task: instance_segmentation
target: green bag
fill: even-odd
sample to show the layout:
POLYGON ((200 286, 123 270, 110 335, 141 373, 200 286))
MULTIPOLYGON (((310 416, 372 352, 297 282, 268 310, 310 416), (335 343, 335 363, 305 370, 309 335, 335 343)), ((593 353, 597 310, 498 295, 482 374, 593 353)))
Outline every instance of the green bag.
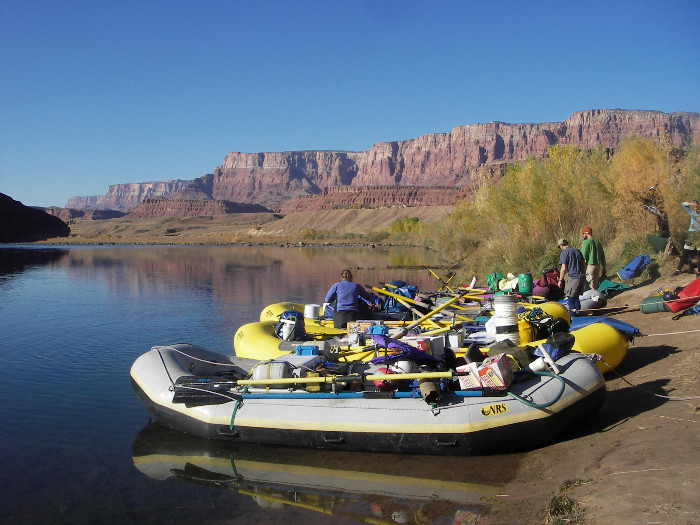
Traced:
POLYGON ((654 295, 643 299, 640 305, 640 310, 644 313, 650 313, 667 312, 671 310, 666 306, 662 295, 654 295))

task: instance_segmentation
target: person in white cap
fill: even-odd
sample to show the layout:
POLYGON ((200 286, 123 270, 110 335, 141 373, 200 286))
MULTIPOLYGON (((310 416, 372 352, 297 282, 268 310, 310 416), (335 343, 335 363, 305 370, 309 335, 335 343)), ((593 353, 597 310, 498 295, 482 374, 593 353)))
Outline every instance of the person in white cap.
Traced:
POLYGON ((577 316, 581 308, 580 299, 585 280, 585 263, 582 254, 577 248, 571 247, 566 239, 562 238, 558 240, 558 246, 561 251, 559 263, 561 265, 558 282, 559 286, 564 288, 565 294, 570 315, 577 316), (566 276, 566 283, 563 287, 565 274, 566 276))

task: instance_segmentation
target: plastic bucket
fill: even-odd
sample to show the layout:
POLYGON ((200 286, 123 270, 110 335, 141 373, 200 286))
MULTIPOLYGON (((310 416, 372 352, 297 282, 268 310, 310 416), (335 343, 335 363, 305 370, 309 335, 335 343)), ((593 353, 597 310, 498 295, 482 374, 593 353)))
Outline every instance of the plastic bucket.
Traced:
POLYGON ((320 304, 306 304, 304 310, 304 317, 311 319, 318 319, 320 311, 320 304))
POLYGON ((293 340, 294 331, 295 327, 295 321, 290 319, 283 319, 279 321, 282 323, 281 332, 280 336, 282 340, 287 341, 293 340))
POLYGON ((507 339, 511 340, 517 345, 519 342, 519 331, 517 311, 517 298, 513 295, 501 295, 499 296, 494 296, 494 322, 496 334, 495 337, 496 341, 501 341, 507 339))
POLYGON ((518 275, 518 292, 526 294, 532 294, 533 290, 533 278, 531 273, 522 273, 518 275))

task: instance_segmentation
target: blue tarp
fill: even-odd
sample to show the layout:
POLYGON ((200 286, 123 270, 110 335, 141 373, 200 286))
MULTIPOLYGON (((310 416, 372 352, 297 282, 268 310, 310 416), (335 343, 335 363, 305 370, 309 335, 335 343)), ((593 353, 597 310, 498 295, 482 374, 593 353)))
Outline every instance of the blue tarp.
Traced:
POLYGON ((627 280, 631 279, 640 275, 645 267, 651 262, 651 258, 645 254, 641 254, 628 263, 625 267, 617 272, 618 277, 622 280, 627 280))
POLYGON ((611 326, 623 333, 630 336, 636 336, 641 335, 640 331, 632 325, 618 320, 603 316, 578 316, 572 318, 570 328, 571 332, 597 322, 602 322, 611 326))

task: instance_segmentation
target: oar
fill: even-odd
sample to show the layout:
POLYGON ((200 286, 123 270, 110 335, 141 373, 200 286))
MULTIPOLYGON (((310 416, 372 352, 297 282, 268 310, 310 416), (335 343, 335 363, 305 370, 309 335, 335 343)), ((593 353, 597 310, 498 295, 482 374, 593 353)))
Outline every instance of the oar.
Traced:
POLYGON ((399 287, 386 283, 380 283, 384 288, 378 288, 371 285, 365 284, 364 286, 371 289, 376 292, 381 293, 385 295, 395 294, 391 297, 395 297, 409 302, 417 306, 426 308, 430 308, 432 305, 421 301, 417 299, 398 295, 391 291, 385 288, 389 288, 397 289, 399 287))
MULTIPOLYGON (((461 314, 457 311, 463 311, 463 309, 452 305, 449 309, 442 312, 445 316, 446 315, 454 320, 457 319, 461 321, 470 322, 474 320, 461 314), (458 309, 455 311, 451 310, 454 308, 458 309)), ((451 295, 449 294, 444 294, 442 293, 438 296, 451 295)), ((463 298, 468 298, 468 295, 464 295, 463 298)))
POLYGON ((454 297, 436 308, 419 319, 411 323, 402 329, 399 333, 394 336, 395 339, 399 339, 404 336, 413 328, 419 325, 424 321, 441 311, 460 299, 467 292, 465 291, 458 294, 454 297))
POLYGON ((437 291, 441 291, 444 287, 452 293, 454 293, 454 291, 450 288, 448 284, 452 279, 455 276, 453 275, 452 274, 446 282, 431 269, 428 269, 431 275, 435 277, 442 285, 442 287, 437 291))
MULTIPOLYGON (((396 298, 400 302, 409 308, 402 300, 424 308, 431 308, 433 305, 411 298, 398 295, 390 291, 381 288, 371 287, 373 291, 396 298)), ((472 321, 472 319, 460 315, 455 312, 449 311, 444 311, 445 314, 453 318, 458 318, 463 321, 472 321)), ((412 311, 419 317, 425 314, 411 308, 412 311)), ((384 286, 397 287, 387 284, 384 286)), ((469 297, 467 294, 462 297, 469 297)), ((366 287, 370 287, 370 285, 365 285, 366 287)), ((387 325, 389 322, 385 322, 387 325)))
MULTIPOLYGON (((411 302, 429 307, 426 303, 420 303, 412 299, 404 297, 384 289, 373 287, 372 290, 378 293, 386 295, 391 297, 397 300, 401 304, 413 312, 416 316, 420 317, 424 314, 412 306, 409 302, 411 302)), ((435 328, 440 326, 432 320, 428 320, 435 328)))
POLYGON ((405 373, 377 374, 370 374, 363 376, 359 374, 355 374, 344 376, 336 376, 336 375, 324 376, 273 378, 249 379, 203 382, 193 381, 190 383, 177 383, 174 387, 189 388, 196 388, 205 389, 209 386, 224 387, 247 386, 264 386, 272 384, 288 385, 299 384, 309 384, 342 383, 368 381, 384 380, 388 379, 395 380, 427 379, 450 378, 467 375, 471 372, 463 372, 446 371, 442 372, 427 372, 405 373))

